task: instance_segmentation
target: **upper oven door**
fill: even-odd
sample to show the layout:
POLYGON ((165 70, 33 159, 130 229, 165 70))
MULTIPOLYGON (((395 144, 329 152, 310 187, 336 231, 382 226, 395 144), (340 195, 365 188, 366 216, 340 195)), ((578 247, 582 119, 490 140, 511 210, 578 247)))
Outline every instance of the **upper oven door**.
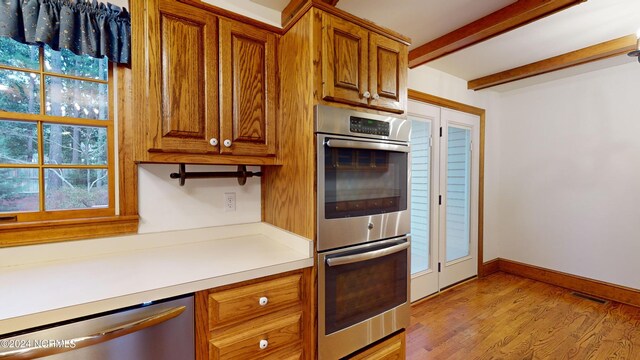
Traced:
POLYGON ((320 251, 408 234, 410 230, 410 216, 408 208, 409 184, 409 145, 404 143, 322 134, 317 134, 318 216, 318 251, 320 251))

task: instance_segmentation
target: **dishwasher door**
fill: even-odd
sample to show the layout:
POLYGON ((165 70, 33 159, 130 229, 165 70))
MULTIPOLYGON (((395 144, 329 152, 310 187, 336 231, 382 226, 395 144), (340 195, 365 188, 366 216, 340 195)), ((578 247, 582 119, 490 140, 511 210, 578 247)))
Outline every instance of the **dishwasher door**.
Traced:
POLYGON ((27 359, 40 358, 50 360, 170 360, 187 360, 195 358, 194 316, 194 296, 189 296, 158 301, 56 324, 46 328, 38 328, 33 331, 9 337, 0 336, 0 359, 27 359))

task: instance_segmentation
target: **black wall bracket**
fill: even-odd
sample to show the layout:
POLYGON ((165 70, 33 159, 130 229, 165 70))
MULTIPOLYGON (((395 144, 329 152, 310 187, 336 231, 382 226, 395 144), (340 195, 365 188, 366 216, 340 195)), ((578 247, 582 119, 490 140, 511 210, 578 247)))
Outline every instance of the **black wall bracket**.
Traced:
POLYGON ((186 179, 220 178, 238 178, 238 185, 245 185, 247 179, 255 176, 259 177, 263 174, 260 172, 255 172, 247 171, 245 165, 239 165, 237 172, 186 172, 186 164, 179 164, 179 172, 170 174, 170 179, 179 179, 180 186, 184 186, 186 179))

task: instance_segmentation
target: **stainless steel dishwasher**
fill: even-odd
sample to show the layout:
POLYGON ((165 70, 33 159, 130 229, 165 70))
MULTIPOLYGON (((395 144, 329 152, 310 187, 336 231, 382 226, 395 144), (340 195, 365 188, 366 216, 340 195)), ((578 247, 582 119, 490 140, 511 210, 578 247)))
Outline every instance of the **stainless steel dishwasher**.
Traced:
POLYGON ((194 295, 181 297, 152 302, 38 328, 25 332, 0 335, 0 359, 26 359, 43 358, 49 360, 163 360, 187 360, 195 358, 194 318, 194 295))

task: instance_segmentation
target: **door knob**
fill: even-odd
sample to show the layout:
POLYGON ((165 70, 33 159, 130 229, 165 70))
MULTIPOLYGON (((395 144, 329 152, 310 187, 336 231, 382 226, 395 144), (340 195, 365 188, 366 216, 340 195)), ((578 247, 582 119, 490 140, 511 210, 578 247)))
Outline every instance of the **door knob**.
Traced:
POLYGON ((369 91, 365 91, 362 96, 367 99, 368 99, 372 96, 371 95, 369 91))
POLYGON ((215 138, 211 138, 209 141, 209 143, 213 146, 217 146, 218 144, 218 140, 215 138))
POLYGON ((232 141, 228 139, 225 139, 223 143, 226 148, 231 147, 232 143, 232 141))

